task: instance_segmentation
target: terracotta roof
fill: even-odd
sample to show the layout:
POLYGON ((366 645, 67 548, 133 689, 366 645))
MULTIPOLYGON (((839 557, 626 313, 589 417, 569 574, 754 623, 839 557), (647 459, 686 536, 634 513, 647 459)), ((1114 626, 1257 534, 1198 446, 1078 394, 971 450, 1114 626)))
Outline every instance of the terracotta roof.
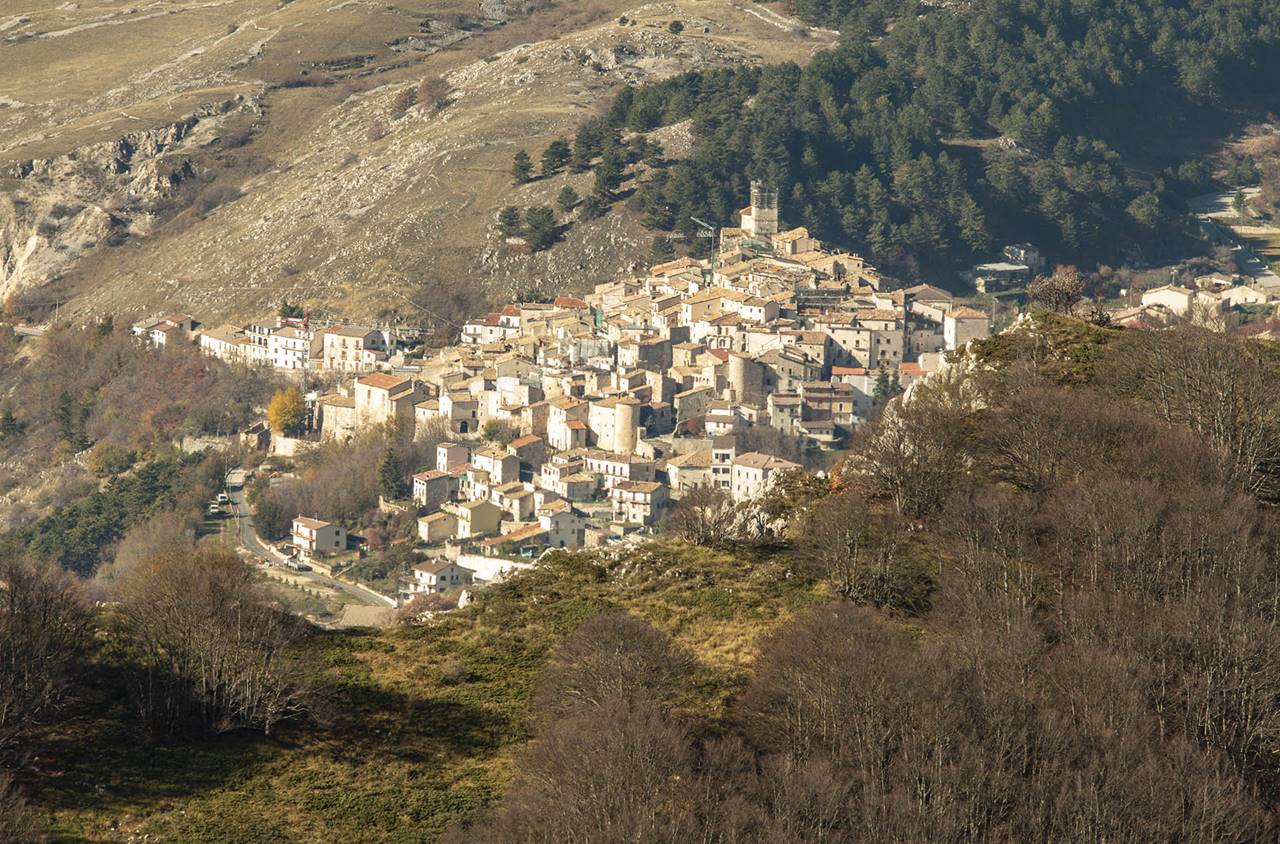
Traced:
POLYGON ((487 546, 497 546, 508 542, 525 540, 530 539, 546 532, 540 525, 535 523, 523 527, 508 533, 496 536, 483 540, 481 544, 487 546))
POLYGON ((736 457, 733 462, 735 466, 741 466, 772 471, 803 468, 800 465, 774 456, 758 452, 751 452, 736 457))
POLYGON ((371 328, 358 326, 335 326, 325 330, 326 333, 341 336, 362 338, 375 331, 371 328))
POLYGON ((357 383, 366 386, 389 391, 400 387, 411 382, 411 378, 404 376, 398 376, 386 373, 374 373, 357 379, 357 383))
POLYGON ((895 321, 901 318, 900 314, 896 311, 881 309, 862 309, 855 312, 856 319, 861 320, 895 321))
POLYGON ((616 491, 626 491, 652 494, 664 485, 657 482, 633 481, 620 481, 615 484, 613 488, 616 491))
POLYGON ((666 461, 668 466, 675 466, 678 468, 708 468, 711 464, 711 449, 703 449, 690 452, 670 458, 666 461))
POLYGON ((474 573, 473 570, 467 568, 447 559, 441 560, 434 560, 419 564, 414 566, 414 570, 430 574, 437 574, 453 566, 457 566, 460 571, 465 571, 469 573, 474 573))
POLYGON ((685 256, 660 264, 655 265, 650 268, 650 272, 655 275, 661 275, 668 272, 684 270, 689 268, 702 267, 701 262, 691 257, 685 256))
POLYGON ((299 516, 294 519, 294 523, 312 529, 320 529, 331 526, 329 522, 316 519, 309 517, 299 516))

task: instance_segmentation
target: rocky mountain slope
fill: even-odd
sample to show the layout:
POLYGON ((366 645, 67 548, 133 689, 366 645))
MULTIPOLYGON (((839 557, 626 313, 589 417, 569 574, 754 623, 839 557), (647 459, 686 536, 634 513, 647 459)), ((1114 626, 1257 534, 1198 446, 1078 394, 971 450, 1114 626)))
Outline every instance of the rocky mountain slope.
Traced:
POLYGON ((207 320, 256 316, 286 296, 347 319, 412 313, 424 284, 444 296, 481 291, 498 298, 531 288, 572 289, 612 276, 645 257, 649 237, 623 207, 601 220, 570 223, 561 244, 537 256, 503 246, 495 231, 501 206, 547 204, 566 183, 586 194, 591 176, 565 174, 513 188, 508 170, 515 150, 526 148, 535 159, 549 140, 567 136, 621 86, 724 63, 802 60, 834 39, 745 0, 683 0, 638 6, 623 2, 428 2, 391 7, 350 0, 296 0, 286 3, 188 1, 125 8, 116 3, 67 3, 0 20, 0 90, 13 91, 0 104, 0 296, 20 305, 67 299, 76 314, 185 308, 207 320), (425 78, 446 80, 446 105, 405 103, 425 78), (677 35, 667 27, 675 19, 685 26, 677 35))

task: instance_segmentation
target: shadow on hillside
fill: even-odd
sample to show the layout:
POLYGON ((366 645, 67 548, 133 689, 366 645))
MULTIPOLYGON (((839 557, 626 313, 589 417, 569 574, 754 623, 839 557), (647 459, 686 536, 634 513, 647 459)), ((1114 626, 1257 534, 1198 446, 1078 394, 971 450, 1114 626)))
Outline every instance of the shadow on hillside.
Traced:
POLYGON ((155 741, 124 712, 120 717, 88 719, 71 722, 41 742, 31 765, 30 785, 33 803, 52 809, 95 809, 140 806, 214 789, 244 776, 268 759, 273 741, 247 732, 190 740, 155 741))
POLYGON ((350 709, 322 733, 324 739, 323 750, 336 759, 358 752, 385 754, 404 761, 423 763, 444 754, 472 755, 494 752, 510 741, 520 730, 509 717, 479 705, 442 696, 411 695, 383 686, 364 685, 344 690, 350 709))

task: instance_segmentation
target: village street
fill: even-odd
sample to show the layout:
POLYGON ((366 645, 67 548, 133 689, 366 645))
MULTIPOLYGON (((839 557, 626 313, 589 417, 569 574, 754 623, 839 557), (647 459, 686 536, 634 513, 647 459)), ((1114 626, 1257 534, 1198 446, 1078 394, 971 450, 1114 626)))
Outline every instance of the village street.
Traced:
POLYGON ((238 543, 261 562, 264 568, 270 568, 272 576, 291 584, 318 592, 341 605, 343 611, 329 627, 386 626, 393 620, 394 610, 382 597, 363 587, 342 581, 315 571, 293 571, 281 567, 282 555, 267 546, 257 534, 253 524, 252 515, 243 487, 243 480, 235 478, 236 472, 228 477, 228 495, 238 543))
POLYGON ((1259 189, 1254 186, 1238 190, 1198 196, 1188 200, 1189 209, 1204 223, 1207 232, 1215 241, 1230 246, 1241 273, 1250 277, 1255 283, 1265 287, 1280 286, 1280 280, 1270 266, 1245 239, 1249 237, 1269 238, 1280 235, 1275 229, 1262 226, 1246 227, 1229 225, 1238 216, 1233 203, 1238 192, 1249 201, 1258 195, 1259 189))

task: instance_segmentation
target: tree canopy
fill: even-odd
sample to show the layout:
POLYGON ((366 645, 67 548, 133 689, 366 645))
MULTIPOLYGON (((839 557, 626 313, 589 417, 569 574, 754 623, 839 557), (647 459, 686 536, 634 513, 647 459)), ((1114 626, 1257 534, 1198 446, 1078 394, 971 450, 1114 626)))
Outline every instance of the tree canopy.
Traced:
MULTIPOLYGON (((778 187, 786 219, 833 243, 867 253, 888 265, 954 266, 984 254, 997 241, 1034 240, 1064 259, 1091 263, 1137 256, 1153 260, 1187 247, 1189 235, 1180 225, 1181 191, 1204 180, 1193 162, 1162 161, 1169 175, 1151 178, 1149 164, 1190 119, 1227 130, 1226 111, 1262 93, 1280 71, 1280 5, 1272 0, 1106 3, 1096 0, 1069 4, 984 0, 963 11, 940 10, 908 0, 856 3, 845 0, 795 0, 795 13, 814 23, 839 26, 847 35, 836 48, 816 55, 804 69, 791 64, 694 72, 620 93, 607 114, 586 122, 575 139, 573 159, 576 170, 605 153, 619 129, 642 132, 690 118, 697 143, 689 157, 641 182, 636 196, 650 226, 692 236, 695 216, 732 225, 752 178, 770 179, 778 187), (870 44, 866 32, 888 32, 870 44)), ((598 168, 599 197, 606 199, 615 174, 598 168)))
POLYGON ((267 408, 268 421, 272 431, 280 435, 293 436, 299 433, 306 427, 306 407, 301 391, 296 387, 290 386, 274 394, 267 408))

